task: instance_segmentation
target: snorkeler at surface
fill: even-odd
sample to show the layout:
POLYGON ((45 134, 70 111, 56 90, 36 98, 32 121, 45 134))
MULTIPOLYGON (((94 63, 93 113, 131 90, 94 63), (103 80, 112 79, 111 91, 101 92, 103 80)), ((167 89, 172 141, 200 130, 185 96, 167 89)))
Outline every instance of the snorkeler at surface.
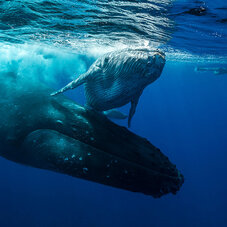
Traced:
POLYGON ((208 72, 208 71, 212 72, 216 75, 227 74, 227 68, 221 67, 195 67, 195 71, 198 72, 208 72))

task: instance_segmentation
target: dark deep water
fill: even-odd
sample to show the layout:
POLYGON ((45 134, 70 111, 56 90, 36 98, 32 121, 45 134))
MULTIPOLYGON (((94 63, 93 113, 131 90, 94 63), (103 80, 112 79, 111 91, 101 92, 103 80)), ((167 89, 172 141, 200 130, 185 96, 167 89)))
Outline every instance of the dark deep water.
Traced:
MULTIPOLYGON (((195 67, 218 68, 227 68, 227 4, 224 0, 192 1, 126 1, 77 1, 65 0, 43 1, 39 0, 27 1, 0 1, 0 76, 6 76, 10 73, 33 80, 39 80, 57 89, 70 81, 74 76, 84 72, 97 57, 108 51, 127 47, 154 46, 166 51, 167 61, 161 77, 144 91, 132 122, 131 131, 145 137, 162 150, 185 176, 185 182, 177 195, 170 194, 158 199, 136 193, 121 190, 51 172, 24 166, 0 158, 0 226, 104 226, 148 226, 159 227, 170 226, 174 227, 191 226, 221 227, 227 226, 226 206, 227 202, 227 152, 227 74, 216 74, 212 71, 196 71, 195 67), (199 7, 206 8, 198 13, 199 7)), ((80 103, 84 104, 83 87, 67 93, 69 97, 80 103)), ((126 126, 127 121, 117 121, 117 123, 126 126)), ((128 106, 120 108, 127 114, 128 106)))

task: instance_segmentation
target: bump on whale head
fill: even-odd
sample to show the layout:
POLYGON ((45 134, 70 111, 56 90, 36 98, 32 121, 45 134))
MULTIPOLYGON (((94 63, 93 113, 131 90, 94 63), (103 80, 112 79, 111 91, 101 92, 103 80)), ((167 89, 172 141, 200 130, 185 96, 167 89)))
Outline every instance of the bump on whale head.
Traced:
POLYGON ((150 78, 152 82, 158 78, 160 76, 165 64, 165 54, 162 52, 158 50, 155 51, 150 53, 152 54, 148 57, 147 68, 145 75, 146 78, 150 78))

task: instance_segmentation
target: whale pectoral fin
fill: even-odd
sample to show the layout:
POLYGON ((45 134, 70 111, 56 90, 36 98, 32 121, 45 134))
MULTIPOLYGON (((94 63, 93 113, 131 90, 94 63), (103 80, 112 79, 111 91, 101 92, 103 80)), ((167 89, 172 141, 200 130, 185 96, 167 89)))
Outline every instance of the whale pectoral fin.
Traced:
POLYGON ((214 74, 217 75, 221 74, 219 70, 217 70, 213 71, 214 74))
POLYGON ((83 84, 86 80, 86 74, 83 74, 81 75, 76 79, 71 82, 64 87, 59 90, 55 92, 51 93, 51 96, 54 96, 62 93, 70 89, 74 89, 79 86, 83 84))
POLYGON ((34 167, 55 171, 73 176, 82 178, 90 180, 100 180, 101 182, 107 179, 104 171, 106 166, 110 161, 113 157, 107 153, 93 147, 78 140, 53 130, 46 129, 42 129, 30 133, 26 138, 22 146, 24 151, 19 155, 23 156, 23 160, 28 160, 28 164, 34 167))
POLYGON ((109 129, 100 125, 100 129, 105 129, 107 134, 104 139, 98 135, 94 141, 91 142, 95 145, 85 143, 77 139, 61 133, 57 131, 48 129, 39 129, 28 134, 21 145, 20 152, 15 153, 16 160, 20 163, 34 167, 53 171, 111 186, 136 192, 141 192, 155 197, 159 197, 170 192, 176 194, 183 182, 183 177, 161 152, 147 141, 133 134, 122 128, 114 126, 109 129))
POLYGON ((103 114, 109 118, 121 120, 122 118, 122 120, 127 118, 128 116, 121 112, 115 109, 110 109, 112 110, 103 111, 103 114))
POLYGON ((139 95, 134 97, 131 101, 131 106, 128 119, 128 127, 132 126, 131 125, 131 120, 133 116, 135 113, 138 102, 140 97, 141 93, 139 95))

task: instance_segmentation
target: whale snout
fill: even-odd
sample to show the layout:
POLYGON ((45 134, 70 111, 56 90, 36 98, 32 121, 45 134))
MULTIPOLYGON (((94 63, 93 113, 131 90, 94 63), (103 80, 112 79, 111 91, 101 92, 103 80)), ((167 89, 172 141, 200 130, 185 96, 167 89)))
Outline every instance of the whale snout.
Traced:
POLYGON ((163 68, 165 64, 165 54, 163 52, 159 51, 154 51, 156 52, 152 52, 152 53, 148 58, 147 67, 145 77, 148 78, 149 82, 150 83, 155 81, 161 75, 163 68))
POLYGON ((163 67, 164 65, 166 60, 165 59, 165 55, 164 53, 159 51, 154 51, 156 52, 153 52, 151 56, 148 59, 148 66, 152 66, 153 67, 155 66, 160 67, 158 66, 163 67))
POLYGON ((154 64, 162 68, 164 65, 166 60, 165 59, 165 54, 163 52, 159 52, 159 51, 155 53, 153 57, 154 59, 154 64))
POLYGON ((159 51, 155 51, 155 52, 151 54, 153 55, 149 57, 148 62, 148 68, 150 68, 150 70, 148 71, 153 72, 154 70, 158 70, 158 71, 162 70, 165 64, 165 55, 164 53, 159 51))

